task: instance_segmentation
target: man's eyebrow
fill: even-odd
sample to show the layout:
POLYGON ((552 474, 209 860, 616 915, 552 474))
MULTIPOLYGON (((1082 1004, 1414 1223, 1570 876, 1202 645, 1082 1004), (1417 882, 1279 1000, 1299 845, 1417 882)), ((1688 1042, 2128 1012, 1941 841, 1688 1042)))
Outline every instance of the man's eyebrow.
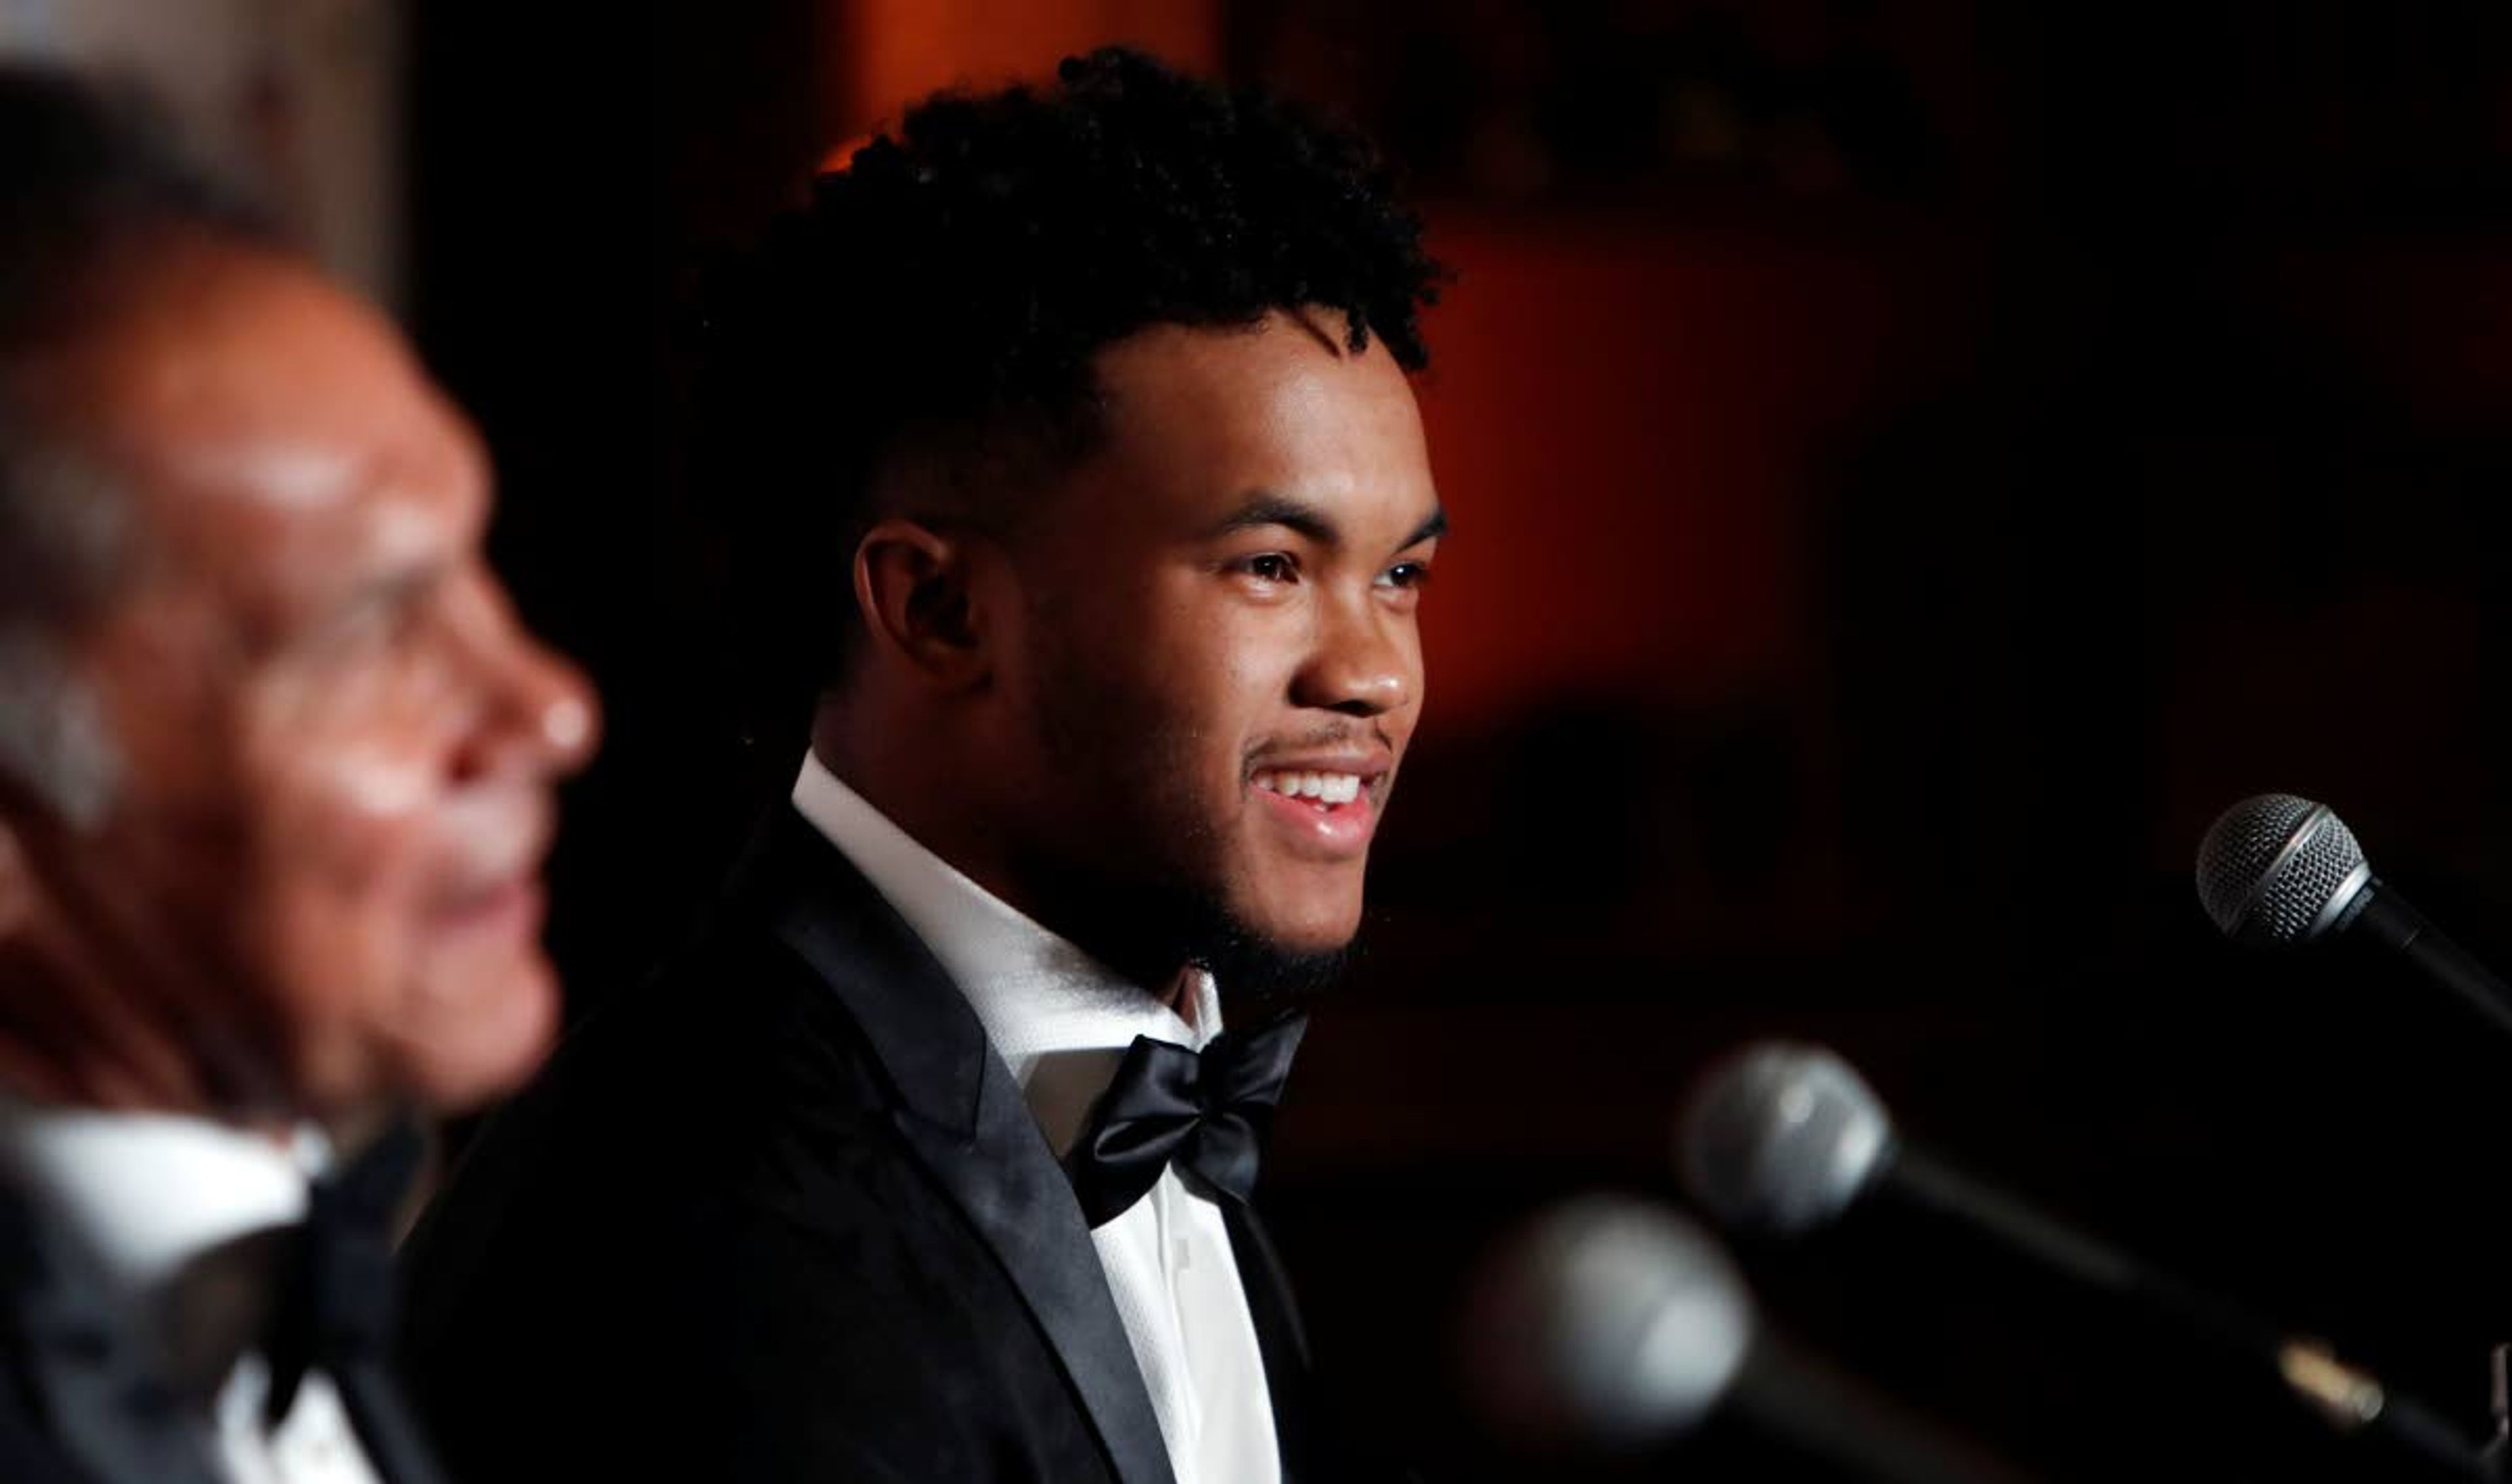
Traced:
POLYGON ((1250 496, 1239 508, 1214 527, 1210 534, 1215 538, 1245 530, 1272 526, 1279 526, 1321 545, 1339 545, 1341 534, 1331 518, 1318 508, 1294 498, 1260 490, 1250 496))
MULTIPOLYGON (((1341 533, 1331 517, 1316 507, 1288 496, 1260 491, 1212 529, 1215 537, 1263 527, 1279 526, 1323 546, 1340 545, 1341 533)), ((1450 529, 1444 507, 1434 505, 1431 513, 1395 549, 1403 550, 1442 536, 1450 529)))
POLYGON ((1398 545, 1398 551, 1403 550, 1445 535, 1449 529, 1449 521, 1443 506, 1434 505, 1433 509, 1408 538, 1398 545))
POLYGON ((326 617, 331 624, 340 626, 364 622, 375 615, 389 614, 413 605, 447 579, 453 564, 446 559, 420 559, 370 575, 336 597, 326 617))

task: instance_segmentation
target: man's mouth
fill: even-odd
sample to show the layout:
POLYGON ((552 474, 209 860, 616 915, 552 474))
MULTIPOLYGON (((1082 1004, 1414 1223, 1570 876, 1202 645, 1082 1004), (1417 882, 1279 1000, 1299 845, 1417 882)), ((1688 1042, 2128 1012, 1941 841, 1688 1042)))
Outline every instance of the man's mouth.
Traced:
POLYGON ((1287 799, 1311 801, 1321 808, 1353 803, 1363 790, 1363 779, 1358 773, 1276 770, 1256 772, 1252 780, 1254 787, 1287 799))
POLYGON ((1338 862, 1364 854, 1374 833, 1386 770, 1383 764, 1362 770, 1352 766, 1283 767, 1260 768, 1250 775, 1250 784, 1262 801, 1262 811, 1287 828, 1296 851, 1338 862))
POLYGON ((468 935, 490 935, 520 940, 538 937, 545 895, 536 870, 513 876, 496 882, 474 885, 442 901, 435 915, 436 923, 447 931, 468 935))
POLYGON ((441 927, 463 933, 490 933, 518 938, 537 938, 546 898, 540 875, 551 838, 549 805, 535 797, 519 806, 510 799, 499 808, 491 800, 466 809, 448 809, 448 817, 457 828, 457 855, 435 901, 435 918, 441 927))

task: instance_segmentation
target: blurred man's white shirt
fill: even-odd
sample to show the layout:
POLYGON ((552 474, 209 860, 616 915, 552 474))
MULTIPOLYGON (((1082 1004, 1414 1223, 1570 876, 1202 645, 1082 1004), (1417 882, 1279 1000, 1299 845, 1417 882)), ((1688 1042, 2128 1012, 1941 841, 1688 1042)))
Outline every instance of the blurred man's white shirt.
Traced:
MULTIPOLYGON (((55 1222, 97 1265, 111 1301, 146 1317, 176 1355, 233 1347, 234 1336, 214 1333, 235 1314, 251 1315, 266 1304, 267 1273, 257 1269, 248 1238, 295 1227, 306 1218, 311 1182, 331 1161, 329 1142, 309 1128, 286 1143, 199 1117, 42 1107, 0 1096, 0 1166, 41 1218, 55 1222)), ((378 1484, 336 1389, 319 1371, 306 1375, 287 1416, 266 1430, 261 1416, 271 1377, 263 1357, 248 1347, 228 1367, 203 1421, 225 1477, 235 1484, 378 1484)))

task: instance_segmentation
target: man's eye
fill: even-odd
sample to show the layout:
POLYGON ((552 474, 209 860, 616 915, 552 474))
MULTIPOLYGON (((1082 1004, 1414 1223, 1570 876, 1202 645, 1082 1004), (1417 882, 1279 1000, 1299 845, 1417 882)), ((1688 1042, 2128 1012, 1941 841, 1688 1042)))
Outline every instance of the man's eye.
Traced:
POLYGON ((1430 564, 1422 562, 1410 562, 1396 565, 1381 576, 1382 585, 1401 589, 1417 589, 1426 585, 1431 577, 1430 564))
POLYGON ((415 605, 392 596, 362 602, 331 620, 320 642, 329 649, 345 654, 373 656, 401 647, 416 629, 415 605))
POLYGON ((1241 571, 1262 581, 1279 583, 1293 581, 1297 575, 1296 566, 1288 555, 1279 553, 1267 553, 1244 560, 1238 567, 1241 571))

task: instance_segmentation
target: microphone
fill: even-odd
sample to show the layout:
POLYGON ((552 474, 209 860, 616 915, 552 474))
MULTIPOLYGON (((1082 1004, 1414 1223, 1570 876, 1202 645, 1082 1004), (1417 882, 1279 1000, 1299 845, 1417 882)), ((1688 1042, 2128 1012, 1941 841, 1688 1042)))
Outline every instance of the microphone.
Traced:
POLYGON ((1774 1042, 1753 1046, 1710 1071, 1697 1089, 1683 1117, 1678 1153, 1682 1179, 1692 1194, 1721 1222, 1738 1230, 1785 1237, 1801 1236, 1828 1225, 1872 1191, 1968 1227, 2082 1285, 2142 1305, 2229 1353, 2265 1363, 2291 1392, 2340 1433, 2390 1442, 2464 1477, 2489 1478, 2476 1447, 2441 1415, 2337 1359, 2321 1344, 2281 1332, 1903 1143, 1877 1096, 1844 1060, 1818 1046, 1774 1042))
POLYGON ((1918 1421, 1839 1371, 1798 1350, 1760 1322, 1747 1287, 1714 1238, 1672 1210, 1629 1197, 1590 1194, 1540 1216, 1486 1265, 1468 1314, 1469 1358, 1476 1390, 1499 1419, 1541 1441, 1634 1449, 1668 1443, 1722 1410, 1836 1467, 1888 1484, 2023 1484, 2024 1475, 1918 1421))
POLYGON ((2374 875, 2354 835, 2328 806, 2291 795, 2263 795, 2238 801, 2218 818, 2200 843, 2195 874, 2200 902, 2220 930, 2238 942, 2276 947, 2296 946, 2340 933, 2364 938, 2397 952, 2501 1030, 2512 1031, 2512 990, 2438 930, 2374 875))

